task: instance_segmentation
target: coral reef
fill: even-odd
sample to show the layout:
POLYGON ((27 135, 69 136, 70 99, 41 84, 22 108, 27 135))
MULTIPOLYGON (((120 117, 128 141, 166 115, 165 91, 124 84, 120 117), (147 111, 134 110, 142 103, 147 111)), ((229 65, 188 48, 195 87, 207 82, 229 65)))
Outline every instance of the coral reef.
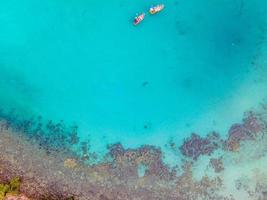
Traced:
POLYGON ((200 180, 199 181, 195 181, 192 174, 192 165, 189 163, 185 163, 183 167, 184 171, 182 175, 179 177, 177 182, 176 183, 176 191, 178 194, 179 200, 196 199, 213 199, 220 200, 224 199, 226 200, 230 200, 230 198, 224 197, 221 195, 217 193, 222 185, 222 182, 220 178, 210 179, 209 177, 205 176, 200 180), (212 190, 214 192, 209 193, 208 190, 212 190))
POLYGON ((0 163, 1 168, 0 173, 0 180, 6 181, 13 177, 22 177, 20 192, 30 198, 38 200, 40 199, 63 200, 73 197, 80 200, 98 200, 102 199, 111 200, 124 200, 136 198, 142 200, 189 199, 188 194, 181 194, 188 188, 188 181, 194 182, 194 187, 188 189, 193 190, 201 186, 203 194, 210 189, 215 187, 214 180, 210 179, 206 182, 204 180, 200 181, 194 181, 191 172, 184 172, 182 177, 189 177, 187 178, 177 177, 175 173, 164 164, 162 160, 162 153, 159 148, 151 146, 144 146, 137 149, 126 149, 120 144, 111 145, 109 154, 107 160, 101 164, 98 164, 90 167, 79 162, 75 163, 75 168, 69 168, 64 166, 64 161, 69 158, 56 154, 48 154, 42 149, 23 139, 23 135, 16 137, 7 131, 1 132, 0 143, 0 152, 1 156, 0 163), (137 168, 141 164, 147 166, 144 177, 138 177, 137 168), (109 161, 111 157, 113 161, 109 161))
POLYGON ((162 153, 160 149, 153 146, 146 145, 141 147, 137 149, 127 149, 125 150, 121 144, 114 144, 109 147, 111 157, 114 159, 113 167, 120 170, 117 170, 120 172, 120 176, 124 174, 127 177, 131 176, 138 177, 137 171, 138 165, 142 164, 142 165, 146 166, 147 170, 145 171, 145 175, 154 175, 163 178, 171 179, 172 175, 169 171, 168 167, 163 163, 162 158, 162 153))
POLYGON ((214 169, 216 173, 218 173, 224 170, 224 166, 223 164, 222 157, 218 158, 219 159, 215 158, 211 158, 210 160, 210 164, 214 169))
POLYGON ((67 127, 62 120, 58 122, 54 122, 51 120, 44 120, 41 116, 33 117, 29 119, 25 119, 21 117, 13 110, 9 111, 5 111, 0 108, 0 120, 5 121, 0 126, 0 130, 7 130, 11 129, 15 132, 23 132, 23 134, 27 136, 28 140, 34 143, 38 143, 44 150, 45 148, 48 154, 51 151, 57 152, 61 151, 68 151, 70 154, 71 145, 78 144, 79 140, 77 135, 78 127, 75 125, 67 127))
POLYGON ((228 136, 227 140, 223 141, 218 133, 212 132, 214 133, 208 134, 204 139, 198 135, 194 133, 189 138, 185 139, 184 143, 179 148, 182 154, 187 157, 197 160, 199 156, 204 155, 211 155, 215 150, 220 149, 231 151, 235 152, 239 150, 241 141, 252 140, 256 138, 258 134, 264 130, 264 123, 255 112, 247 112, 241 124, 236 124, 232 125, 228 132, 228 136))
POLYGON ((233 124, 228 133, 228 138, 225 144, 225 148, 230 151, 238 151, 240 146, 240 142, 246 140, 251 140, 255 138, 257 134, 258 133, 262 131, 263 127, 262 123, 257 117, 255 113, 251 112, 250 111, 244 119, 242 124, 233 124))
MULTIPOLYGON (((266 131, 266 122, 260 115, 250 112, 245 117, 242 124, 235 125, 230 129, 226 140, 222 140, 218 134, 214 132, 204 137, 193 134, 185 140, 179 149, 184 156, 184 160, 181 168, 167 166, 163 161, 163 151, 155 146, 145 145, 135 149, 125 148, 119 143, 108 146, 108 152, 102 162, 87 166, 83 161, 88 159, 91 154, 87 143, 81 143, 82 156, 72 153, 70 146, 77 143, 77 127, 73 127, 66 138, 60 137, 66 134, 64 126, 49 122, 46 126, 45 130, 54 130, 53 134, 60 134, 46 140, 45 137, 37 138, 38 132, 30 131, 36 129, 23 125, 24 129, 19 129, 9 121, 0 121, 0 181, 5 184, 0 184, 0 189, 2 196, 9 200, 13 199, 28 200, 28 198, 39 200, 47 199, 52 200, 129 200, 133 199, 146 200, 191 200, 195 199, 204 200, 239 200, 231 193, 224 192, 225 182, 223 175, 226 171, 229 163, 235 163, 246 158, 245 147, 253 144, 258 141, 265 141, 267 136, 266 131), (216 173, 213 178, 203 174, 200 179, 195 179, 193 171, 200 156, 210 156, 207 168, 212 167, 216 173), (212 153, 217 150, 224 151, 221 156, 212 157, 212 153), (57 140, 50 146, 42 143, 53 139, 57 140), (139 177, 138 170, 142 166, 144 171, 143 175, 139 177), (57 146, 61 140, 65 141, 62 148, 57 146), (245 142, 246 146, 241 146, 241 142, 245 142), (39 141, 38 143, 32 142, 32 140, 39 141), (241 152, 233 152, 237 149, 241 152)), ((258 173, 246 179, 231 177, 236 185, 236 190, 247 194, 250 200, 263 200, 266 196, 267 187, 266 182, 266 175, 258 173)), ((265 158, 267 145, 254 152, 257 153, 248 159, 260 159, 265 158)), ((172 147, 177 150, 176 144, 172 141, 172 147)))
POLYGON ((183 155, 189 157, 193 158, 195 161, 201 155, 210 155, 222 145, 222 142, 218 134, 214 132, 210 134, 207 137, 203 138, 198 135, 194 133, 192 134, 190 138, 188 138, 184 141, 183 145, 179 148, 183 155))

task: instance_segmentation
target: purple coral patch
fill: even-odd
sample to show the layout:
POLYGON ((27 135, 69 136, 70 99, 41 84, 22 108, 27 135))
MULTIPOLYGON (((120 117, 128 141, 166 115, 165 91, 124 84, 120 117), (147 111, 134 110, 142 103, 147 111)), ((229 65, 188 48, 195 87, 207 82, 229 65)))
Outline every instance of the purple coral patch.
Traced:
POLYGON ((190 157, 194 159, 195 160, 197 160, 200 155, 209 155, 213 153, 214 151, 220 147, 220 143, 221 143, 219 136, 217 133, 213 133, 204 138, 203 138, 198 135, 194 133, 193 133, 190 138, 187 138, 184 142, 182 146, 181 145, 180 150, 184 156, 190 157))
POLYGON ((241 140, 242 141, 246 140, 250 140, 254 138, 262 129, 263 128, 260 122, 256 116, 256 115, 251 112, 250 112, 246 118, 244 118, 243 123, 239 124, 233 124, 228 133, 228 138, 226 142, 225 143, 225 148, 230 151, 237 151, 239 148, 241 140))

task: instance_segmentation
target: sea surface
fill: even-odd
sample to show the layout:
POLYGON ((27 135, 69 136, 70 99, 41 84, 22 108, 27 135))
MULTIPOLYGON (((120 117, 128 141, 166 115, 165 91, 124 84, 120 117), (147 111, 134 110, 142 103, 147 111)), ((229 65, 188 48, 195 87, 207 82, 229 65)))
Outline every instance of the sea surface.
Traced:
POLYGON ((267 97, 267 45, 266 41, 267 21, 267 0, 164 0, 160 1, 148 0, 111 0, 107 1, 91 0, 23 0, 9 0, 0 2, 0 106, 5 109, 14 109, 23 116, 42 115, 45 119, 56 121, 63 120, 67 125, 76 124, 79 128, 79 137, 83 140, 90 140, 91 150, 101 155, 105 153, 107 144, 120 142, 126 147, 138 147, 144 144, 156 145, 162 148, 166 154, 166 162, 173 163, 175 155, 165 145, 171 140, 179 144, 194 131, 203 136, 214 130, 225 136, 231 124, 241 122, 244 112, 257 107, 267 97), (165 9, 156 15, 151 16, 148 12, 150 6, 159 3, 165 3, 165 9), (136 13, 146 12, 145 20, 136 27, 132 23, 136 13))

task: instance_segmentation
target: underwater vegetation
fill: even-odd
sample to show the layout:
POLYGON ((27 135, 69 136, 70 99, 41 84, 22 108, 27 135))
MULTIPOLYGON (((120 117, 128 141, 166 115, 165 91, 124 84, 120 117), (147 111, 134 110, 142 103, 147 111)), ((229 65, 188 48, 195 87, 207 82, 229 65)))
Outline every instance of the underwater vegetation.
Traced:
POLYGON ((4 200, 6 196, 11 195, 15 195, 19 194, 20 185, 21 181, 20 178, 16 177, 14 178, 13 178, 7 183, 0 183, 0 200, 4 200))

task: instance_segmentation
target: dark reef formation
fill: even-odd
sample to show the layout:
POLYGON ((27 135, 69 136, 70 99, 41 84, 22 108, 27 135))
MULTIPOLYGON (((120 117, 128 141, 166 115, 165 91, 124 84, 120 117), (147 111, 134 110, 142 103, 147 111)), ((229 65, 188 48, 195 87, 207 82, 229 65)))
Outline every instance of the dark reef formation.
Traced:
POLYGON ((124 178, 131 177, 138 178, 137 169, 140 164, 146 166, 145 176, 154 176, 160 179, 171 180, 174 175, 174 171, 171 172, 169 168, 163 163, 162 158, 162 153, 160 149, 153 146, 146 145, 141 147, 137 149, 124 149, 121 144, 114 144, 109 147, 111 157, 113 158, 113 168, 120 173, 115 175, 120 176, 124 176, 124 178))
POLYGON ((250 140, 254 139, 257 135, 259 133, 263 130, 264 126, 264 125, 257 117, 255 113, 251 112, 250 111, 244 119, 242 124, 234 124, 230 129, 228 134, 228 138, 226 142, 225 148, 228 150, 233 151, 238 151, 238 150, 240 146, 240 142, 244 141, 245 140, 250 140))
POLYGON ((228 133, 228 137, 225 141, 221 138, 219 134, 214 132, 210 134, 203 138, 198 135, 194 133, 188 138, 187 138, 179 149, 184 156, 192 158, 193 160, 197 160, 199 156, 204 155, 211 155, 215 150, 222 149, 229 151, 238 151, 240 147, 240 142, 248 140, 252 140, 256 138, 258 134, 265 130, 265 126, 263 121, 259 117, 256 113, 248 112, 243 120, 243 123, 237 124, 232 125, 228 133))
POLYGON ((0 119, 6 123, 2 123, 0 127, 0 131, 7 130, 11 128, 14 132, 19 132, 26 136, 28 140, 34 143, 38 143, 39 146, 47 151, 47 153, 52 152, 57 152, 68 151, 69 154, 72 151, 69 151, 73 145, 78 144, 79 140, 77 135, 78 127, 75 125, 68 127, 65 125, 63 121, 55 122, 51 120, 44 120, 41 116, 33 117, 27 119, 20 117, 14 110, 6 111, 0 108, 0 119))
POLYGON ((222 142, 219 135, 220 134, 214 133, 208 135, 207 137, 203 138, 198 135, 194 133, 190 136, 192 137, 186 139, 181 147, 179 148, 182 153, 184 156, 193 158, 195 160, 201 155, 210 155, 222 145, 222 142))
MULTIPOLYGON (((267 141, 266 126, 267 122, 264 115, 252 112, 247 113, 242 123, 233 125, 230 129, 227 137, 224 141, 218 133, 213 132, 205 137, 193 134, 178 148, 185 158, 179 171, 166 165, 163 161, 163 151, 155 146, 145 145, 135 149, 126 149, 119 143, 108 146, 108 152, 102 162, 94 165, 87 165, 85 161, 92 156, 87 143, 79 143, 77 135, 77 126, 67 128, 63 122, 55 123, 51 121, 43 122, 41 118, 37 118, 30 120, 20 120, 16 118, 9 118, 1 112, 0 133, 0 183, 7 184, 16 177, 20 182, 17 197, 23 199, 29 198, 39 200, 47 199, 52 200, 136 200, 192 200, 196 199, 207 200, 239 200, 228 193, 222 192, 225 185, 223 177, 221 172, 226 172, 227 165, 225 165, 226 160, 224 155, 212 157, 213 153, 218 150, 228 153, 237 154, 242 151, 242 142, 254 142, 265 137, 267 141), (199 179, 194 178, 194 169, 200 156, 209 156, 209 165, 217 175, 211 178, 205 174, 199 179), (75 154, 71 149, 72 145, 81 145, 82 156, 75 154), (140 177, 137 170, 141 166, 145 166, 144 175, 140 177)), ((247 193, 251 200, 265 199, 267 189, 267 181, 258 178, 256 188, 249 188, 247 183, 255 180, 244 181, 246 180, 236 180, 236 190, 247 193)), ((16 197, 7 196, 7 200, 16 197)), ((267 176, 264 172, 260 177, 267 176)))
POLYGON ((103 200, 114 200, 141 199, 145 200, 156 199, 177 199, 186 200, 196 195, 206 196, 206 187, 218 187, 218 182, 205 177, 205 179, 198 181, 193 180, 191 168, 189 163, 184 168, 183 175, 178 178, 165 166, 161 159, 161 152, 157 148, 150 146, 145 146, 138 149, 124 149, 120 144, 112 145, 110 153, 114 160, 111 162, 106 162, 90 167, 82 164, 74 158, 66 164, 66 159, 56 155, 46 154, 45 152, 21 138, 15 138, 7 132, 1 132, 0 148, 1 154, 0 164, 1 168, 0 173, 0 180, 5 183, 14 177, 20 177, 21 181, 20 192, 33 199, 49 199, 54 200, 74 198, 74 199, 103 200), (137 172, 137 166, 140 162, 148 166, 148 170, 143 178, 139 178, 137 172), (198 194, 193 191, 189 193, 183 193, 183 191, 199 189, 198 194))

